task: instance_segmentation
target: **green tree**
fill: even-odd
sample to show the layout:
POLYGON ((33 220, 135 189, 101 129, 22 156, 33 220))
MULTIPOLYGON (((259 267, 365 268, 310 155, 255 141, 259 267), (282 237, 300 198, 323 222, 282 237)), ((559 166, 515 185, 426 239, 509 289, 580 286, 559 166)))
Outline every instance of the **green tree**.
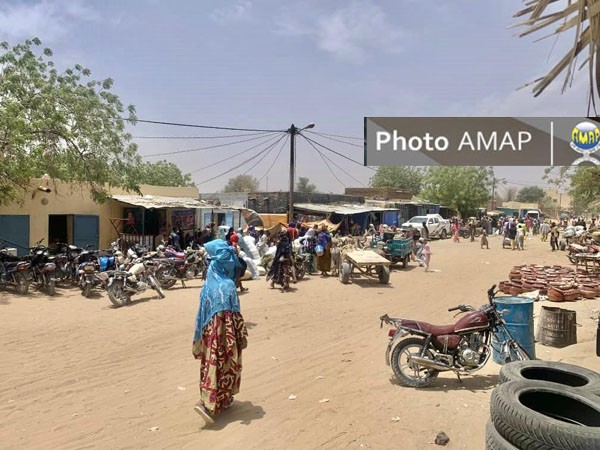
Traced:
POLYGON ((140 169, 139 182, 141 184, 147 184, 159 186, 168 186, 185 187, 194 186, 190 174, 183 175, 178 166, 174 163, 164 160, 153 163, 145 162, 140 169))
POLYGON ((418 194, 421 190, 425 172, 425 170, 420 168, 414 167, 388 166, 382 166, 377 169, 377 171, 370 180, 370 186, 376 188, 384 188, 405 189, 410 191, 414 194, 418 194))
POLYGON ((118 186, 128 190, 139 191, 137 178, 142 163, 135 144, 130 142, 131 137, 125 130, 126 121, 135 123, 135 109, 132 105, 125 107, 117 95, 111 92, 113 80, 109 78, 102 81, 91 80, 91 71, 77 64, 71 68, 59 71, 51 59, 53 52, 49 49, 41 49, 41 41, 36 38, 11 47, 7 42, 0 42, 0 203, 22 198, 22 189, 28 188, 31 179, 47 173, 50 178, 89 185, 94 200, 101 201, 107 197, 106 186, 118 186))
POLYGON ((230 178, 227 182, 226 186, 224 187, 223 192, 249 192, 258 191, 259 187, 259 181, 254 177, 250 175, 238 175, 238 176, 230 178))
POLYGON ((308 177, 299 177, 297 182, 296 185, 296 191, 299 192, 308 193, 312 193, 317 192, 317 189, 315 185, 311 183, 308 177))
POLYGON ((475 214, 478 208, 484 206, 490 198, 490 191, 492 180, 492 171, 486 167, 431 167, 424 179, 424 188, 420 196, 429 200, 451 208, 459 212, 462 217, 467 217, 475 214))
POLYGON ((544 190, 537 186, 531 186, 529 187, 525 187, 519 190, 516 199, 518 202, 529 203, 537 203, 541 201, 545 196, 544 190))
POLYGON ((600 198, 600 167, 592 166, 579 166, 574 172, 571 177, 571 188, 569 192, 573 200, 573 209, 577 212, 582 212, 588 210, 591 204, 597 202, 600 198))

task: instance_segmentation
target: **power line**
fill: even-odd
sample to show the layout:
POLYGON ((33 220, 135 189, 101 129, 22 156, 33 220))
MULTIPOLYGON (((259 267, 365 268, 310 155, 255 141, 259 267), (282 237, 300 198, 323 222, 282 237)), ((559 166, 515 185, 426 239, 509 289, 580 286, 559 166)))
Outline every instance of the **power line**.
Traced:
POLYGON ((282 139, 283 141, 283 136, 280 136, 282 137, 268 147, 268 152, 266 147, 265 151, 267 152, 250 167, 244 172, 243 171, 243 175, 247 174, 250 171, 255 167, 263 160, 265 159, 265 157, 269 155, 277 143, 278 144, 282 139))
POLYGON ((337 142, 356 147, 360 148, 364 148, 364 144, 362 145, 352 143, 348 142, 342 140, 327 136, 327 135, 319 133, 308 131, 311 133, 322 137, 329 140, 337 142))
MULTIPOLYGON (((334 161, 327 157, 324 157, 339 169, 355 181, 362 185, 363 186, 365 186, 365 184, 346 171, 341 167, 334 162, 334 161)), ((321 153, 314 145, 312 142, 307 142, 319 153, 321 153)))
POLYGON ((275 136, 275 138, 271 137, 266 140, 233 155, 228 156, 225 158, 216 162, 202 167, 198 169, 194 170, 188 173, 196 173, 203 170, 213 167, 226 161, 230 159, 234 158, 250 151, 256 148, 268 143, 274 139, 276 139, 275 144, 280 141, 284 137, 275 136))
POLYGON ((345 188, 347 187, 337 176, 333 170, 331 168, 329 164, 325 158, 321 151, 320 151, 315 147, 313 147, 317 152, 320 156, 325 164, 332 174, 341 185, 345 188))
POLYGON ((361 163, 338 152, 304 135, 302 134, 304 133, 298 133, 301 135, 306 139, 311 142, 323 148, 356 164, 369 169, 373 171, 377 171, 378 170, 368 166, 365 166, 361 163))
POLYGON ((263 180, 270 172, 279 158, 285 146, 289 139, 289 134, 288 134, 282 144, 276 156, 271 165, 264 175, 258 180, 259 182, 263 180))
POLYGON ((132 121, 127 118, 120 118, 130 122, 134 122, 154 124, 170 126, 189 127, 196 128, 211 129, 224 130, 239 131, 262 132, 285 132, 286 130, 259 129, 247 128, 224 127, 192 124, 178 123, 174 122, 156 121, 152 120, 136 119, 132 121))
POLYGON ((237 166, 230 168, 227 170, 213 177, 198 183, 199 184, 203 184, 221 177, 222 176, 230 173, 246 164, 254 158, 259 156, 268 150, 268 148, 266 148, 259 152, 258 154, 254 155, 238 164, 237 166))
POLYGON ((239 137, 243 137, 259 135, 265 135, 275 133, 273 132, 260 132, 258 133, 248 133, 227 135, 217 136, 133 136, 132 139, 145 139, 168 140, 182 140, 205 139, 219 139, 239 137))
POLYGON ((364 139, 363 137, 343 136, 345 135, 329 134, 316 132, 312 131, 307 131, 310 133, 322 136, 334 137, 341 138, 357 140, 364 141, 364 139))
POLYGON ((241 143, 253 141, 264 138, 262 134, 261 136, 251 138, 232 142, 215 145, 210 146, 206 147, 189 149, 176 151, 144 155, 145 158, 153 157, 158 156, 164 156, 185 153, 207 150, 224 147, 232 145, 240 144, 241 143))

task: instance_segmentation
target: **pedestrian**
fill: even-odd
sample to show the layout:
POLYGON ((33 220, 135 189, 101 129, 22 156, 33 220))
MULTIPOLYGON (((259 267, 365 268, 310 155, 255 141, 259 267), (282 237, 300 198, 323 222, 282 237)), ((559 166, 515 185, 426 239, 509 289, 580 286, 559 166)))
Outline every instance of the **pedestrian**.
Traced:
POLYGON ((423 220, 422 224, 422 228, 423 232, 422 235, 424 239, 429 239, 429 231, 425 220, 424 222, 423 220))
POLYGON ((173 227, 169 237, 170 239, 170 244, 177 252, 181 251, 180 242, 180 236, 179 231, 177 227, 173 227))
POLYGON ((317 246, 321 246, 320 247, 321 252, 317 252, 317 267, 321 272, 321 276, 328 276, 328 273, 331 269, 331 250, 332 240, 331 236, 328 231, 327 225, 323 224, 321 228, 321 232, 317 235, 317 246))
POLYGON ((460 230, 460 226, 457 219, 454 219, 452 227, 453 237, 453 242, 458 243, 460 242, 459 235, 460 230))
POLYGON ((519 250, 524 250, 524 240, 526 233, 527 227, 525 224, 521 223, 517 225, 516 242, 518 251, 519 250))
POLYGON ((515 250, 516 248, 516 242, 517 228, 515 223, 510 221, 508 231, 508 237, 510 240, 511 246, 511 250, 515 250))
POLYGON ((289 289, 289 285, 292 274, 292 261, 291 246, 289 236, 287 232, 280 232, 275 255, 271 266, 266 278, 267 282, 270 281, 271 288, 274 288, 276 283, 282 285, 282 290, 285 291, 289 289))
POLYGON ((473 242, 474 242, 475 238, 475 234, 476 226, 475 221, 472 217, 469 221, 469 227, 470 241, 473 242))
POLYGON ((488 240, 488 234, 486 229, 484 228, 482 231, 480 245, 481 243, 481 248, 482 250, 485 245, 486 249, 489 249, 488 240))
POLYGON ((195 332, 193 340, 193 356, 200 361, 200 399, 194 409, 209 425, 214 422, 213 417, 232 405, 234 398, 240 388, 242 365, 242 351, 247 345, 247 331, 242 314, 234 280, 238 263, 238 259, 234 249, 222 240, 214 240, 205 244, 205 248, 210 258, 210 262, 200 296, 200 302, 196 320, 195 332))
POLYGON ((540 226, 539 230, 540 230, 541 237, 541 241, 544 242, 546 242, 548 238, 548 235, 550 231, 550 226, 545 220, 540 226))
POLYGON ((559 248, 558 240, 559 236, 559 231, 557 226, 555 222, 551 222, 550 233, 550 243, 552 251, 558 250, 559 248))
POLYGON ((425 269, 425 272, 429 272, 429 269, 432 252, 429 244, 428 240, 424 239, 422 243, 422 250, 421 252, 423 265, 425 269))
POLYGON ((240 250, 238 245, 239 239, 239 234, 233 231, 233 228, 231 228, 232 232, 229 239, 230 244, 234 249, 239 262, 237 270, 235 279, 236 285, 240 290, 240 292, 247 292, 249 289, 243 286, 242 279, 247 269, 247 264, 244 260, 239 254, 240 250))

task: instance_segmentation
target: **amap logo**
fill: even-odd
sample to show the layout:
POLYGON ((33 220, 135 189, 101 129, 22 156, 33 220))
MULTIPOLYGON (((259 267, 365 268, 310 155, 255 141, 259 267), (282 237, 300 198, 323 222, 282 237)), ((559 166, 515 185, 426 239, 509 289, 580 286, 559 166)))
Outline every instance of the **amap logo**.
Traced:
POLYGON ((591 155, 600 149, 600 129, 595 125, 589 122, 581 122, 572 130, 570 147, 575 151, 582 154, 583 156, 574 161, 572 165, 578 165, 584 162, 600 165, 600 161, 592 157, 591 155))

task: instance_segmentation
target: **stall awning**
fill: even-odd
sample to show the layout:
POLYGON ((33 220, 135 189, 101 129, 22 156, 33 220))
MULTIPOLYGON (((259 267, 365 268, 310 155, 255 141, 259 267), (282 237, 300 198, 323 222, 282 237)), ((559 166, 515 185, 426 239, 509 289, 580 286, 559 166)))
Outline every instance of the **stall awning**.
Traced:
POLYGON ((398 211, 398 208, 389 208, 360 205, 337 205, 315 204, 298 204, 294 203, 294 209, 304 211, 326 214, 350 215, 373 212, 398 211))
POLYGON ((142 207, 147 209, 166 208, 177 208, 192 209, 210 206, 211 205, 193 198, 157 196, 147 195, 143 196, 137 195, 112 195, 111 198, 120 202, 135 206, 142 207))

